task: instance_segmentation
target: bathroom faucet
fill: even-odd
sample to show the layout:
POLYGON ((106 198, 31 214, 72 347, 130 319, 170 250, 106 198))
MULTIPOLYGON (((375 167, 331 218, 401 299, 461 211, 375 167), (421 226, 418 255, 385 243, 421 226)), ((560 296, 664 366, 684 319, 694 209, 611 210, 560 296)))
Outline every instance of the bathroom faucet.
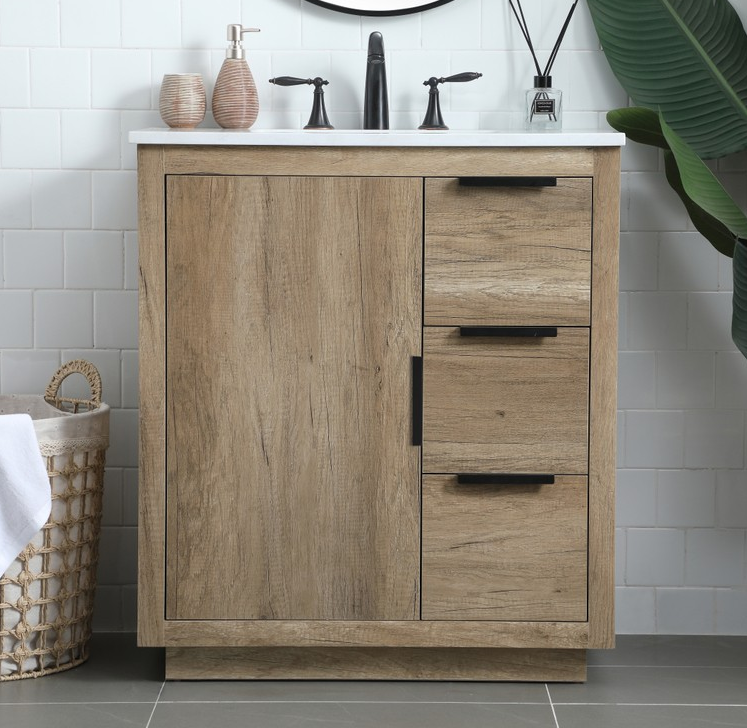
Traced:
POLYGON ((378 32, 372 32, 369 38, 365 85, 363 129, 389 129, 389 119, 388 98, 383 40, 382 34, 378 32))

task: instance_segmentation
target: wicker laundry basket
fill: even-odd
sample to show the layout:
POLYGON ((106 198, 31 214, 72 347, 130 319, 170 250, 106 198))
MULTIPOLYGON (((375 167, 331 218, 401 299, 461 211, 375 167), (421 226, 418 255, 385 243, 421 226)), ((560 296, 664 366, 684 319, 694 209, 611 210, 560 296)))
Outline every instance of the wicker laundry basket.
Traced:
POLYGON ((63 365, 54 375, 44 395, 0 395, 0 414, 28 413, 32 418, 41 452, 45 460, 52 493, 52 510, 48 521, 0 578, 0 681, 42 676, 75 667, 87 659, 95 590, 105 457, 108 445, 109 407, 101 402, 101 379, 95 367, 87 361, 77 360, 63 365), (73 373, 83 374, 92 390, 90 399, 64 398, 59 391, 63 380, 73 373))

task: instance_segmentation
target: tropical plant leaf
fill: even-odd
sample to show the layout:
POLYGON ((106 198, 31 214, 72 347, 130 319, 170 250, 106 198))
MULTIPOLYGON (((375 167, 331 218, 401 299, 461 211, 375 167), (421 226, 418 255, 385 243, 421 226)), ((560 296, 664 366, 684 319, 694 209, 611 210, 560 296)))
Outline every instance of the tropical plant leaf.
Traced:
POLYGON ((747 358, 747 243, 740 241, 736 245, 734 253, 733 268, 734 289, 733 296, 732 339, 742 354, 747 358))
POLYGON ((661 118, 662 131, 676 160, 685 193, 694 203, 721 222, 736 236, 747 238, 747 217, 730 196, 709 168, 677 133, 661 118))
POLYGON ((664 153, 665 170, 667 179, 671 187, 678 195, 684 204, 695 227, 714 247, 717 251, 729 257, 733 257, 735 244, 735 236, 721 221, 711 215, 693 201, 685 191, 675 157, 671 150, 667 149, 664 153))
POLYGON ((719 220, 708 213, 688 196, 684 188, 676 160, 662 131, 659 114, 643 107, 630 107, 610 111, 606 117, 612 127, 624 133, 632 141, 661 148, 664 150, 665 169, 668 182, 683 202, 696 229, 721 253, 730 257, 733 255, 734 243, 734 234, 719 220))
POLYGON ((608 122, 613 128, 626 134, 629 139, 636 142, 669 150, 669 146, 663 135, 658 112, 642 107, 627 107, 609 111, 606 117, 608 122))
POLYGON ((635 104, 662 112, 665 119, 702 158, 715 158, 747 148, 747 36, 737 13, 727 0, 586 0, 605 54, 614 73, 635 104))

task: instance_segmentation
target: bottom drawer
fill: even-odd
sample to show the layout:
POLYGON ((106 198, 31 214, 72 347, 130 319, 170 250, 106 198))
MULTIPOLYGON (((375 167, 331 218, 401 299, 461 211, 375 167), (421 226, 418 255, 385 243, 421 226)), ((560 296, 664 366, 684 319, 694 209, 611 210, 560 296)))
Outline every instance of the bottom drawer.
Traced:
POLYGON ((423 476, 422 619, 434 620, 587 621, 587 478, 583 476, 556 476, 553 485, 460 485, 455 475, 423 476))

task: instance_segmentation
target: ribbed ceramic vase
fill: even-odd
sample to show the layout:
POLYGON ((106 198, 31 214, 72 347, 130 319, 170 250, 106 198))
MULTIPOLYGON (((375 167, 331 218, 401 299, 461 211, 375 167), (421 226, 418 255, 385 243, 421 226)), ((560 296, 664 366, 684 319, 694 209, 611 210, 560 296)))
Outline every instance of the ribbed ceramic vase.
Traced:
POLYGON ((244 59, 236 59, 228 58, 224 61, 216 81, 212 99, 212 110, 215 120, 221 127, 229 129, 249 129, 257 119, 259 108, 257 88, 248 65, 244 59))
POLYGON ((204 118, 206 110, 206 94, 203 80, 200 74, 190 73, 186 74, 168 74, 164 75, 159 98, 159 109, 162 120, 170 127, 187 129, 196 127, 204 118))

